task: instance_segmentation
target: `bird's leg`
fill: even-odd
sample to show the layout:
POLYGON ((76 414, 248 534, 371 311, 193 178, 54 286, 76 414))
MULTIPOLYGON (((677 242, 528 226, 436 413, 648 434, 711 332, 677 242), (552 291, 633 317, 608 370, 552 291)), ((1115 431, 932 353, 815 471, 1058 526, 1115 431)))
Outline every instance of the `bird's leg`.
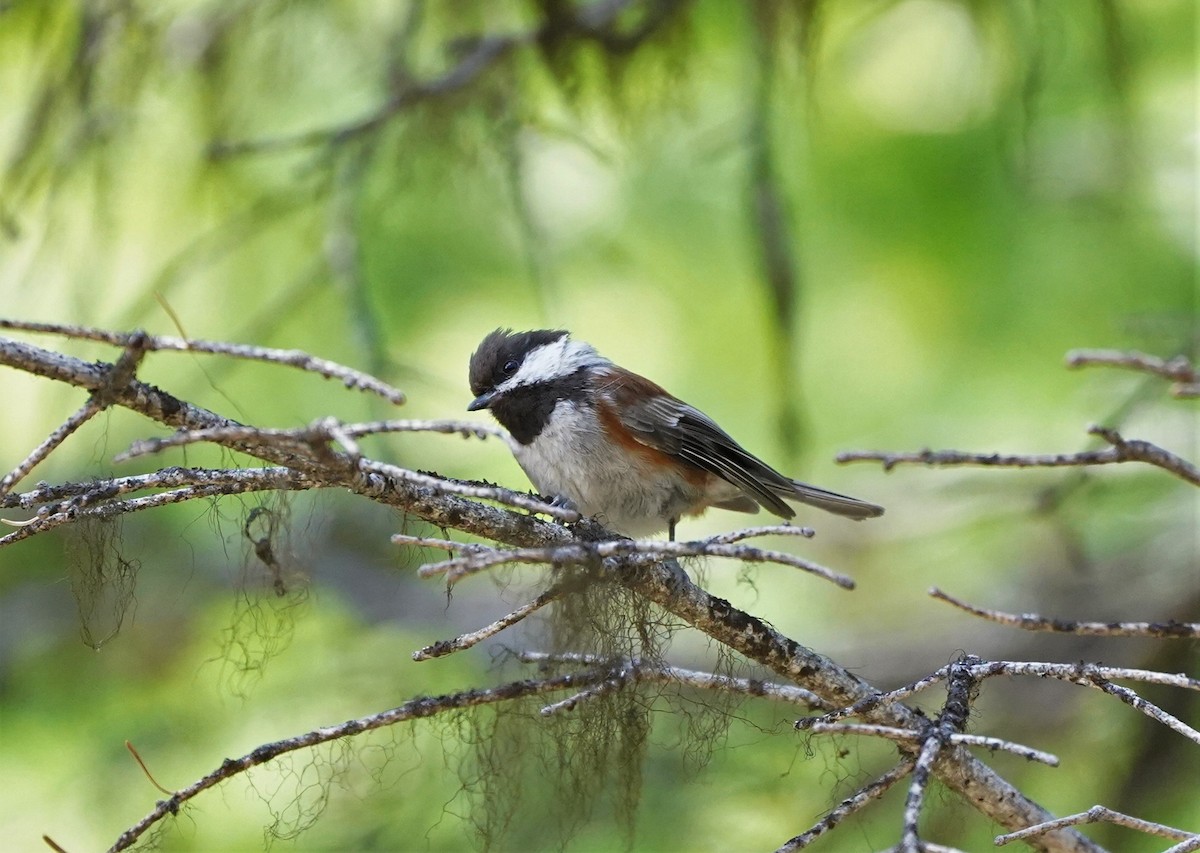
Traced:
POLYGON ((671 518, 669 521, 669 541, 675 541, 675 530, 678 519, 676 518, 671 518))
POLYGON ((571 500, 565 496, 557 495, 547 500, 544 496, 537 497, 553 506, 564 509, 579 512, 579 510, 571 500))

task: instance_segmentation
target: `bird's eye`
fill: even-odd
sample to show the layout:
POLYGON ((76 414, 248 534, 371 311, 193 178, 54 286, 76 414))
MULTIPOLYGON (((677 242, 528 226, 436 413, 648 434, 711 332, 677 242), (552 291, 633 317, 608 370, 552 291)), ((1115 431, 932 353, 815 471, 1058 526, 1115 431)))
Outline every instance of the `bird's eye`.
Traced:
POLYGON ((502 369, 504 374, 511 375, 516 372, 519 366, 518 361, 509 359, 511 360, 506 361, 502 369))

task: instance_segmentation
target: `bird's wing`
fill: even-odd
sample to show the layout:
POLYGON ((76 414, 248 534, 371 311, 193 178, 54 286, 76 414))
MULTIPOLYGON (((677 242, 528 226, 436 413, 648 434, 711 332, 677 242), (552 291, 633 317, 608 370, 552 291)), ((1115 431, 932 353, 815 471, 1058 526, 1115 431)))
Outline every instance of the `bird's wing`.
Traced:
POLYGON ((788 478, 746 450, 704 413, 667 393, 658 386, 634 374, 614 372, 602 388, 621 423, 643 444, 725 479, 767 509, 783 518, 793 518, 795 513, 782 499, 796 500, 841 515, 859 520, 883 514, 883 507, 788 478))
POLYGON ((795 512, 778 496, 780 492, 791 494, 794 490, 791 481, 745 450, 710 418, 695 408, 663 392, 651 395, 622 394, 620 387, 612 394, 613 406, 621 423, 642 443, 700 469, 711 472, 741 489, 754 500, 781 517, 792 518, 795 512))

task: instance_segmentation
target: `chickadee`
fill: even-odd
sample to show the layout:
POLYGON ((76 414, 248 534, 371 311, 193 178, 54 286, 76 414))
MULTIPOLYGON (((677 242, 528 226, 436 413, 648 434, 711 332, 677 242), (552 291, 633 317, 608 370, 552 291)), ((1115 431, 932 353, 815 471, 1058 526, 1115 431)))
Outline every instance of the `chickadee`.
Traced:
POLYGON ((638 538, 668 528, 672 539, 676 522, 684 515, 697 515, 711 506, 754 514, 762 507, 787 520, 796 513, 784 500, 794 500, 858 520, 883 514, 883 507, 789 479, 747 451, 707 416, 641 376, 621 368, 563 330, 513 331, 499 328, 484 339, 470 359, 469 380, 474 399, 467 410, 490 409, 497 421, 511 433, 515 458, 540 493, 564 502, 619 533, 638 538))

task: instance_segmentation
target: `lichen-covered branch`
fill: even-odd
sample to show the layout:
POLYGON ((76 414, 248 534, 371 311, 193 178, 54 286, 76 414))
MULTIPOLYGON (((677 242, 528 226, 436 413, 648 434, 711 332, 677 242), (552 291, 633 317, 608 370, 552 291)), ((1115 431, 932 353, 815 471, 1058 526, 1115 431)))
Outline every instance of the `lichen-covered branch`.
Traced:
MULTIPOLYGON (((431 480, 409 478, 400 469, 293 436, 266 441, 236 431, 218 444, 303 475, 315 487, 343 487, 374 501, 394 507, 430 523, 518 549, 589 549, 597 543, 613 542, 611 534, 589 519, 568 528, 527 513, 485 504, 451 492, 431 480)), ((618 583, 781 678, 815 694, 826 707, 843 707, 882 695, 860 677, 778 632, 765 622, 706 592, 662 558, 664 552, 642 553, 622 545, 602 559, 606 578, 618 583)), ((0 338, 0 363, 92 392, 104 386, 111 402, 178 430, 219 430, 242 425, 132 377, 112 385, 112 365, 86 362, 27 344, 0 338)), ((990 819, 1007 828, 1017 829, 1054 818, 960 746, 946 743, 931 764, 931 773, 990 819)), ((916 730, 922 719, 910 708, 892 701, 878 701, 863 716, 865 722, 916 730)), ((1096 849, 1090 841, 1068 829, 1036 838, 1038 849, 1057 851, 1087 851, 1096 849)), ((736 548, 740 546, 712 542, 710 548, 736 548)))
POLYGON ((158 802, 154 810, 124 832, 110 848, 109 853, 128 849, 152 826, 169 815, 177 814, 180 807, 204 791, 232 777, 287 753, 380 728, 465 708, 508 701, 591 684, 606 677, 608 673, 594 671, 573 673, 549 678, 522 680, 490 688, 466 690, 456 693, 432 697, 419 697, 390 710, 316 729, 300 735, 261 745, 251 752, 236 759, 226 759, 220 766, 191 784, 174 792, 169 798, 158 802))

